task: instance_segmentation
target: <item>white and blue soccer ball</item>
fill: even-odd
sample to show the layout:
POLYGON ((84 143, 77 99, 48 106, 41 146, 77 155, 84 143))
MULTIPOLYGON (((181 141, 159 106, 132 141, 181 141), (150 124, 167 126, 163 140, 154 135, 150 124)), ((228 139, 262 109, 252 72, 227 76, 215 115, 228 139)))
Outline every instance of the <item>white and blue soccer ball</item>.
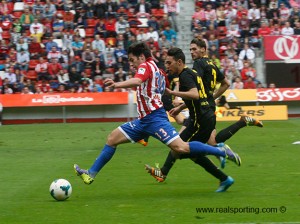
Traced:
POLYGON ((72 192, 72 187, 69 181, 68 181, 64 179, 56 179, 51 183, 50 188, 49 190, 51 195, 55 200, 59 201, 63 201, 67 199, 71 196, 72 192))

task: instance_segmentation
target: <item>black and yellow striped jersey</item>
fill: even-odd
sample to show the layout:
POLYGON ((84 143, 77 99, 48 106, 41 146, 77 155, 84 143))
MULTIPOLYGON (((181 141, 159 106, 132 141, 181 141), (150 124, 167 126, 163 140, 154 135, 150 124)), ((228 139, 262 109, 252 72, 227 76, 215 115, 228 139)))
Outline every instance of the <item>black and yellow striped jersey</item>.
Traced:
POLYGON ((185 67, 181 73, 179 75, 179 91, 182 92, 186 92, 190 90, 190 89, 197 88, 199 95, 199 99, 195 100, 191 100, 183 99, 189 111, 191 118, 195 120, 199 119, 202 115, 206 113, 210 110, 210 106, 207 100, 207 95, 205 91, 205 89, 201 76, 198 75, 197 72, 187 67, 185 67))
POLYGON ((211 107, 215 107, 215 101, 213 97, 213 94, 216 88, 217 83, 219 83, 226 78, 225 77, 224 75, 212 61, 211 59, 205 56, 201 58, 194 61, 193 68, 203 80, 205 91, 207 95, 207 99, 211 107))

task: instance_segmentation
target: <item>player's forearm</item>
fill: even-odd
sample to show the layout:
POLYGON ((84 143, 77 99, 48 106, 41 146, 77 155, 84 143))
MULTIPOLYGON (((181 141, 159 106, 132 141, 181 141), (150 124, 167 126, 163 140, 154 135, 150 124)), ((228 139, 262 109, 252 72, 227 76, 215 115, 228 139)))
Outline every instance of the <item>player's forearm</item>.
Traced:
POLYGON ((222 95, 229 87, 230 86, 229 82, 225 79, 221 82, 221 85, 219 89, 213 94, 214 99, 216 99, 222 95))
POLYGON ((172 91, 172 93, 171 94, 175 96, 180 97, 187 100, 195 100, 199 99, 199 94, 196 88, 194 89, 192 89, 186 92, 176 91, 172 91))
POLYGON ((114 87, 117 88, 133 88, 138 86, 141 85, 142 81, 141 79, 137 78, 131 78, 131 79, 124 81, 120 82, 116 82, 114 87))

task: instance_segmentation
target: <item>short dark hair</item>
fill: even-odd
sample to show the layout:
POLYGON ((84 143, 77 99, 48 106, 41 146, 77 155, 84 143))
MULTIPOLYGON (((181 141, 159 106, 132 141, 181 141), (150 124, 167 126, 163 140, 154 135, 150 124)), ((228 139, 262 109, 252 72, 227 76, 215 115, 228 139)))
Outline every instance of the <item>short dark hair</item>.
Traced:
POLYGON ((193 39, 192 40, 190 44, 196 44, 198 47, 207 49, 207 47, 206 43, 203 39, 195 38, 193 39))
POLYGON ((176 61, 181 60, 182 60, 182 61, 185 65, 185 56, 183 52, 180 48, 174 47, 170 49, 169 49, 167 53, 167 55, 173 57, 176 61))
POLYGON ((139 56, 143 54, 146 58, 148 58, 152 56, 151 51, 147 44, 144 42, 140 42, 136 43, 133 43, 133 44, 129 46, 128 51, 128 56, 129 54, 133 54, 133 55, 138 57, 139 56))

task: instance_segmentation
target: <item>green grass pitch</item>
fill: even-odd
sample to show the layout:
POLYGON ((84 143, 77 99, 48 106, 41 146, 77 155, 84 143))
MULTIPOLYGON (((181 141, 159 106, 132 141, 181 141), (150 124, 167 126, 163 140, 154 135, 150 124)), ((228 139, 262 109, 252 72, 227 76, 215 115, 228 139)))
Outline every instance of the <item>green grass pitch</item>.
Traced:
MULTIPOLYGON (((145 163, 162 165, 169 149, 151 137, 148 147, 144 147, 138 144, 124 144, 119 147, 114 157, 106 167, 101 171, 92 185, 86 185, 75 175, 72 164, 77 163, 83 167, 88 168, 97 156, 106 140, 106 136, 120 123, 46 124, 0 126, 0 160, 1 168, 0 175, 1 179, 0 190, 0 223, 26 223, 30 224, 35 223, 71 223, 128 224, 207 223, 300 223, 300 172, 299 168, 300 154, 300 145, 291 144, 300 140, 300 119, 291 119, 287 121, 264 121, 265 128, 251 127, 245 127, 227 142, 242 158, 242 166, 238 167, 229 161, 224 171, 235 179, 235 183, 226 193, 215 193, 219 182, 189 160, 177 161, 169 175, 165 183, 157 183, 144 169, 145 163), (58 178, 65 178, 72 184, 73 190, 72 196, 65 202, 56 202, 49 194, 49 187, 52 181, 58 178), (208 209, 215 210, 209 214, 208 209)), ((218 122, 218 130, 228 126, 231 122, 218 122)))

